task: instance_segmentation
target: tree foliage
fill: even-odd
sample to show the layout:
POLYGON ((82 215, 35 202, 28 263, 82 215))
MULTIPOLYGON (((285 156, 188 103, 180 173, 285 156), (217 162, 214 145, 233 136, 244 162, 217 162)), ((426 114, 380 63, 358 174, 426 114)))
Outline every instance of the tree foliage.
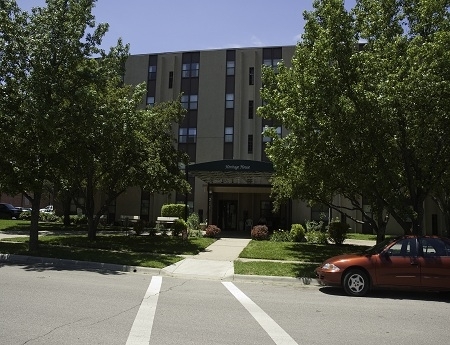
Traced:
POLYGON ((179 101, 162 104, 150 109, 142 109, 145 85, 134 87, 122 83, 129 47, 120 41, 107 52, 99 48, 103 37, 109 28, 107 24, 96 24, 91 12, 96 0, 47 0, 45 7, 33 8, 31 13, 22 12, 14 0, 2 0, 0 11, 0 134, 1 166, 0 189, 11 194, 24 193, 32 202, 33 210, 30 234, 30 250, 38 248, 38 213, 42 192, 47 185, 51 185, 67 198, 72 197, 74 193, 83 197, 89 225, 89 238, 95 239, 97 223, 109 204, 129 186, 139 186, 149 191, 186 190, 187 185, 178 165, 185 157, 174 149, 171 125, 181 121, 183 114, 179 101), (99 193, 104 196, 100 199, 95 196, 99 193))
POLYGON ((350 211, 359 210, 363 217, 382 238, 388 217, 393 216, 405 231, 422 232, 424 211, 423 201, 436 190, 450 165, 449 118, 450 67, 449 0, 419 1, 411 0, 393 1, 359 0, 353 10, 347 11, 340 0, 314 1, 314 11, 304 13, 306 22, 304 35, 296 48, 291 67, 279 66, 278 73, 268 68, 264 68, 262 97, 267 103, 258 110, 261 116, 280 120, 289 131, 282 139, 275 136, 267 151, 276 168, 274 191, 278 199, 293 197, 324 203, 350 216, 350 211), (342 195, 351 201, 351 209, 346 209, 333 202, 335 195, 342 195), (371 203, 370 212, 363 208, 361 195, 371 203))

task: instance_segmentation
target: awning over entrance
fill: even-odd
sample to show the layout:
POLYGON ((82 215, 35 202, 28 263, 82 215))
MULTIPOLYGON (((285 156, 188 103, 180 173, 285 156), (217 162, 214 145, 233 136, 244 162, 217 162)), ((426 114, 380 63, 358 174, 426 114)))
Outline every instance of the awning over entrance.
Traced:
POLYGON ((187 170, 189 174, 211 184, 269 184, 269 180, 273 172, 273 166, 271 162, 266 162, 247 160, 223 160, 219 161, 215 161, 193 164, 187 166, 187 170))

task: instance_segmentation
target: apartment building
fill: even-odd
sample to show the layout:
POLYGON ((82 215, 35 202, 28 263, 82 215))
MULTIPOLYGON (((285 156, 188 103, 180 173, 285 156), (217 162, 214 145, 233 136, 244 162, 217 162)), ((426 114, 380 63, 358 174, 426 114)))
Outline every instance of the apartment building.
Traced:
MULTIPOLYGON (((319 220, 322 215, 334 218, 339 215, 319 206, 311 207, 299 200, 292 200, 283 205, 278 212, 273 212, 270 179, 273 168, 264 151, 264 146, 267 140, 262 134, 264 126, 276 127, 279 135, 284 136, 284 127, 256 115, 256 110, 262 103, 260 95, 261 82, 261 65, 276 66, 282 59, 288 67, 295 50, 295 46, 278 47, 241 48, 139 55, 131 55, 126 63, 125 84, 147 83, 147 95, 143 106, 176 99, 181 94, 181 101, 187 112, 182 124, 173 128, 180 149, 189 154, 191 164, 186 167, 186 175, 192 186, 192 194, 151 195, 137 188, 132 188, 111 207, 110 216, 117 220, 122 215, 139 215, 142 219, 153 221, 160 215, 161 206, 166 203, 188 203, 191 212, 198 213, 202 221, 217 225, 223 230, 244 230, 248 225, 264 222, 274 229, 289 229, 292 223, 303 223, 307 220, 319 220)), ((434 204, 429 199, 425 205, 427 214, 424 226, 428 233, 442 233, 443 221, 434 204)), ((391 222, 388 232, 393 233, 402 233, 399 226, 391 222)), ((352 224, 352 228, 359 232, 369 231, 362 224, 352 224)), ((345 204, 346 200, 339 198, 337 202, 345 204)), ((354 217, 361 219, 356 211, 354 217)))
MULTIPOLYGON (((154 220, 159 214, 162 204, 176 202, 187 203, 191 211, 198 213, 201 219, 217 225, 224 230, 243 230, 246 222, 255 224, 259 221, 264 221, 274 227, 285 227, 292 221, 291 205, 284 205, 277 214, 272 212, 271 188, 269 179, 273 169, 263 150, 267 139, 262 136, 263 126, 275 124, 256 116, 256 108, 262 104, 260 96, 261 82, 261 68, 263 64, 275 67, 282 60, 289 64, 296 46, 278 47, 226 49, 129 56, 126 66, 125 83, 135 85, 143 82, 147 84, 147 96, 143 106, 176 99, 182 93, 181 102, 187 113, 182 124, 173 128, 180 149, 188 153, 191 163, 185 168, 193 191, 188 195, 151 195, 134 188, 116 202, 116 217, 121 214, 139 214, 143 219, 154 220), (140 203, 132 202, 137 193, 141 194, 140 203)), ((282 128, 278 126, 278 131, 282 136, 282 128)), ((310 217, 305 214, 303 220, 310 217)))

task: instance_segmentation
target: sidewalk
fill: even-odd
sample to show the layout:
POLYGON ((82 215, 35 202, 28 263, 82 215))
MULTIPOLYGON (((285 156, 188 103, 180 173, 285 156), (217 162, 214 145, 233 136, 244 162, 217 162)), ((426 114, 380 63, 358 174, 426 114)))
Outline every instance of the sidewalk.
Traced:
POLYGON ((238 258, 242 250, 247 246, 251 239, 229 238, 220 238, 202 252, 194 256, 186 258, 161 270, 165 275, 178 276, 185 276, 210 279, 222 279, 234 277, 234 260, 238 258))

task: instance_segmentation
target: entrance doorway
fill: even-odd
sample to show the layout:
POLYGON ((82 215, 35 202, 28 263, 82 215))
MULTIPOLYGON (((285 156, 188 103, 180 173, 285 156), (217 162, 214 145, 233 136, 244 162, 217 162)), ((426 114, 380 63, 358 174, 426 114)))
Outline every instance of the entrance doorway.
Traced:
POLYGON ((218 219, 219 227, 223 230, 227 231, 232 230, 237 230, 237 200, 219 200, 219 215, 218 219))

